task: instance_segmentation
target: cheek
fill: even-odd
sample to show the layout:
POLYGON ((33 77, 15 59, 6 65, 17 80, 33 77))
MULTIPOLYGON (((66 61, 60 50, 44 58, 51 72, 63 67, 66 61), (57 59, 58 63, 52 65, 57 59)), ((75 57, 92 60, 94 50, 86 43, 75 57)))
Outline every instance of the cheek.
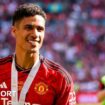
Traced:
POLYGON ((20 33, 20 35, 19 33, 16 37, 16 42, 19 43, 23 43, 25 38, 25 36, 24 35, 20 33))
POLYGON ((41 37, 41 41, 43 44, 44 37, 44 33, 41 37))

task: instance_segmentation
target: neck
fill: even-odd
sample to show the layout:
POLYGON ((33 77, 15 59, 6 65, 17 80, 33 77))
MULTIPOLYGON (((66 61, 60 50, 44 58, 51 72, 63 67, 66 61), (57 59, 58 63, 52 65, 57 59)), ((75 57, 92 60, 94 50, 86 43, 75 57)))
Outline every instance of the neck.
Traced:
POLYGON ((25 69, 32 68, 32 67, 34 64, 39 58, 39 53, 30 54, 28 53, 16 53, 16 57, 15 55, 16 59, 16 63, 21 67, 25 69))

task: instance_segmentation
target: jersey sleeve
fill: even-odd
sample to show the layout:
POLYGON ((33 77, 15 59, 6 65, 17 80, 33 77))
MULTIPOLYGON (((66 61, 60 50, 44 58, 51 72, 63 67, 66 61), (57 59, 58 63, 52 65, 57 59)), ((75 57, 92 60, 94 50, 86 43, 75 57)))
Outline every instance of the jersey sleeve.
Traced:
POLYGON ((55 94, 53 105, 76 105, 76 98, 74 90, 74 84, 72 79, 70 75, 67 71, 68 70, 66 70, 60 65, 54 62, 47 59, 43 59, 45 60, 44 63, 46 66, 46 67, 51 71, 49 72, 53 74, 53 78, 56 78, 56 84, 55 82, 54 87, 56 95, 55 94))
POLYGON ((75 94, 73 81, 70 79, 71 82, 66 82, 68 81, 64 78, 62 81, 61 89, 60 93, 57 98, 56 103, 55 105, 76 105, 76 95, 75 94))

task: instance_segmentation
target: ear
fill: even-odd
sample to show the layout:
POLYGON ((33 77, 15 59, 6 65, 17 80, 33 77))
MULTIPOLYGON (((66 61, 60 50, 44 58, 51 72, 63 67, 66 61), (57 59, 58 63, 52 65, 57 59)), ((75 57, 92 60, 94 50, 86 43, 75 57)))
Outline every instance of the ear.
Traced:
POLYGON ((16 27, 14 26, 11 27, 11 32, 13 37, 16 37, 16 27))

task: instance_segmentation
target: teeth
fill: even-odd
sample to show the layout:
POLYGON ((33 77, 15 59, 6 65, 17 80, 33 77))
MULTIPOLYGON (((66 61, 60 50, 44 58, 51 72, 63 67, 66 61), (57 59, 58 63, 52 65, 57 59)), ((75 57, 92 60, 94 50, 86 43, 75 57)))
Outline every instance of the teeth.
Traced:
POLYGON ((30 40, 28 41, 31 45, 36 46, 38 42, 39 41, 34 41, 30 40))
POLYGON ((35 43, 35 41, 33 41, 29 40, 30 43, 35 43))
POLYGON ((36 43, 34 42, 39 42, 37 41, 29 40, 29 42, 36 43))

